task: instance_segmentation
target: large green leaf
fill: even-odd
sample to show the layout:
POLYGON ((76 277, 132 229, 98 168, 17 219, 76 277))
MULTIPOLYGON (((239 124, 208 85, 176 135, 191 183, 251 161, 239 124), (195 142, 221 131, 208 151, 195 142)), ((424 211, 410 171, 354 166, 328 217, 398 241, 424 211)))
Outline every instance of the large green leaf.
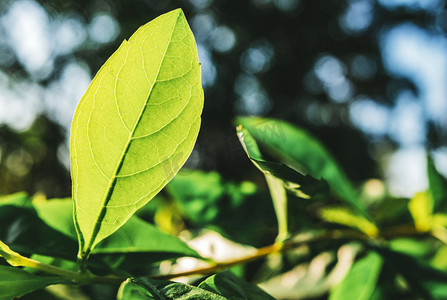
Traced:
POLYGON ((294 168, 310 175, 316 178, 323 178, 328 182, 330 187, 339 198, 348 202, 358 209, 364 211, 357 198, 357 193, 348 178, 333 157, 320 142, 303 130, 283 121, 272 119, 253 117, 241 117, 237 119, 237 123, 245 127, 258 143, 266 148, 266 150, 294 168))
POLYGON ((229 299, 236 300, 249 300, 253 299, 262 300, 270 300, 275 299, 257 286, 246 282, 229 271, 227 271, 220 273, 216 274, 209 277, 198 286, 201 288, 223 296, 229 299))
POLYGON ((79 257, 87 258, 92 248, 102 240, 113 233, 129 219, 135 211, 144 205, 156 195, 177 172, 187 159, 194 145, 200 125, 200 116, 203 105, 203 90, 201 86, 200 70, 194 38, 182 11, 179 9, 163 15, 143 26, 111 56, 96 75, 78 106, 72 123, 71 142, 71 168, 75 206, 74 217, 80 245, 79 257))
POLYGON ((334 287, 331 291, 329 299, 332 300, 366 300, 370 299, 374 291, 379 278, 380 273, 382 269, 383 261, 380 255, 375 252, 371 251, 363 258, 356 262, 352 267, 348 274, 341 283, 334 287))
MULTIPOLYGON (((126 223, 114 233, 100 242, 92 251, 92 262, 100 265, 102 261, 106 262, 111 268, 120 268, 130 271, 143 267, 155 261, 180 257, 185 256, 200 257, 196 252, 175 236, 164 233, 154 226, 142 220, 136 216, 132 216, 126 223)), ((72 239, 76 239, 76 234, 72 219, 73 202, 69 199, 56 199, 34 204, 40 218, 50 227, 68 236, 72 239)))
POLYGON ((120 287, 117 298, 119 300, 221 300, 232 299, 230 298, 226 298, 212 292, 193 286, 180 283, 166 281, 154 280, 145 278, 141 279, 128 279, 120 287))
POLYGON ((48 277, 36 276, 27 272, 27 271, 18 268, 5 266, 0 266, 0 300, 8 300, 15 299, 24 295, 52 284, 66 283, 67 280, 57 277, 48 277))

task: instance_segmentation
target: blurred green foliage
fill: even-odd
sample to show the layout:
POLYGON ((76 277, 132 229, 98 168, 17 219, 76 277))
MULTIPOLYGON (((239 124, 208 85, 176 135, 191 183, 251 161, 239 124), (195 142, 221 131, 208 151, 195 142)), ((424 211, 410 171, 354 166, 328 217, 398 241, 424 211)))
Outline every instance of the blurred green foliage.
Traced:
MULTIPOLYGON (((378 37, 381 31, 399 21, 413 22, 431 30, 435 27, 431 12, 401 9, 391 12, 374 2, 374 20, 367 30, 353 34, 339 26, 339 17, 352 1, 301 1, 298 6, 283 10, 272 1, 243 1, 235 11, 228 1, 215 1, 202 7, 191 1, 84 1, 70 2, 53 0, 40 3, 55 14, 76 13, 86 20, 98 12, 106 12, 118 20, 122 30, 116 41, 99 46, 86 46, 58 59, 53 77, 69 59, 79 59, 96 71, 123 37, 128 37, 139 25, 163 11, 182 5, 189 18, 210 14, 215 22, 230 26, 238 36, 236 46, 225 52, 216 50, 211 39, 199 40, 210 49, 217 72, 216 83, 207 86, 203 128, 194 154, 189 163, 206 171, 182 170, 163 191, 117 232, 99 244, 88 263, 88 269, 96 274, 130 277, 120 288, 96 284, 54 286, 27 295, 23 299, 60 299, 76 293, 80 299, 114 298, 118 292, 119 299, 195 298, 204 299, 271 299, 263 291, 245 281, 253 282, 278 299, 445 299, 447 295, 447 181, 437 169, 431 157, 427 159, 428 188, 409 199, 391 196, 380 178, 379 169, 370 157, 395 144, 386 137, 369 147, 365 137, 345 119, 348 104, 334 103, 326 92, 312 92, 307 80, 316 60, 326 53, 334 53, 346 67, 358 53, 371 57, 376 73, 369 78, 361 78, 350 68, 345 72, 359 94, 374 95, 375 99, 391 105, 398 91, 417 88, 408 79, 387 73, 380 55, 378 37), (240 118, 236 123, 246 129, 259 147, 245 155, 232 125, 238 110, 236 81, 243 76, 253 77, 272 98, 268 112, 269 118, 240 118), (227 260, 243 258, 234 273, 224 272, 190 279, 188 285, 150 279, 159 275, 180 272, 209 265, 218 267, 221 253, 226 254, 222 267, 227 260), (245 61, 249 49, 269 49, 273 48, 274 55, 267 68, 255 72, 245 61), (266 184, 264 176, 272 178, 279 184, 266 184), (282 227, 286 228, 287 236, 278 237, 282 227), (329 114, 312 113, 314 107, 329 114), (274 186, 278 193, 268 190, 274 186)), ((53 199, 70 195, 69 177, 64 162, 64 136, 58 124, 46 117, 39 117, 29 129, 18 133, 3 124, 0 130, 0 194, 13 194, 0 198, 0 239, 13 250, 37 260, 70 271, 76 269, 77 241, 71 218, 71 200, 53 199)), ((0 281, 30 279, 34 285, 16 289, 27 292, 54 282, 39 271, 13 269, 2 259, 0 281)), ((435 126, 431 128, 427 149, 445 145, 445 132, 435 126)), ((18 77, 27 77, 26 71, 17 61, 7 68, 18 77)), ((39 83, 45 86, 51 79, 39 83)))

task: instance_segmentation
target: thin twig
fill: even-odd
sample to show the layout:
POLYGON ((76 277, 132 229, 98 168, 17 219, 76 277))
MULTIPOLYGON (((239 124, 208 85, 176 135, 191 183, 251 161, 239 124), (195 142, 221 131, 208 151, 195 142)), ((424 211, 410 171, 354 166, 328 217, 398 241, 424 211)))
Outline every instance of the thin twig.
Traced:
MULTIPOLYGON (((167 280, 185 276, 211 274, 233 266, 247 263, 267 256, 274 253, 282 252, 297 248, 303 245, 317 242, 325 240, 339 240, 344 239, 385 241, 389 239, 406 236, 422 236, 428 234, 419 232, 412 226, 398 226, 382 232, 378 238, 371 237, 361 232, 349 229, 343 230, 334 230, 323 232, 319 234, 295 239, 283 242, 278 242, 271 245, 259 248, 252 254, 226 261, 213 263, 208 266, 181 272, 149 276, 147 278, 167 280)), ((118 285, 127 279, 126 277, 106 276, 97 276, 89 272, 74 272, 40 262, 23 256, 11 250, 4 244, 3 249, 8 251, 2 253, 5 259, 14 266, 18 266, 29 267, 52 274, 61 276, 80 284, 92 283, 118 285)), ((438 238, 433 232, 431 235, 438 238)))

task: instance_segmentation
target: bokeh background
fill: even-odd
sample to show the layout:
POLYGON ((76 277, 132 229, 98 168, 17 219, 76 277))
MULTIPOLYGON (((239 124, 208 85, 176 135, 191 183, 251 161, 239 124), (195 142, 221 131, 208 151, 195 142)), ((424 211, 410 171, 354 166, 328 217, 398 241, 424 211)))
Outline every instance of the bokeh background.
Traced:
POLYGON ((205 97, 202 127, 196 147, 187 163, 188 167, 206 170, 217 170, 225 177, 237 181, 262 176, 248 161, 235 135, 233 120, 238 115, 258 115, 283 119, 305 128, 320 139, 331 151, 354 182, 361 183, 370 178, 383 178, 394 196, 408 196, 427 187, 425 167, 427 153, 431 154, 439 171, 447 176, 447 8, 444 0, 320 0, 316 1, 292 0, 245 0, 235 1, 213 0, 75 0, 0 0, 0 195, 24 190, 32 195, 41 192, 50 197, 71 196, 71 183, 69 173, 69 130, 75 108, 96 72, 123 40, 128 38, 137 28, 161 14, 179 6, 183 9, 197 40, 205 97))

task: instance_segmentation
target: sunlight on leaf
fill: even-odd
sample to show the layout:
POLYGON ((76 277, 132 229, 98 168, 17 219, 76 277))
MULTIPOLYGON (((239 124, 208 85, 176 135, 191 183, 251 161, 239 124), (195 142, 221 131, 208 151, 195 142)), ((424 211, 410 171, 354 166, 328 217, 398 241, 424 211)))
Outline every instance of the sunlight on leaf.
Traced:
POLYGON ((420 192, 415 195, 408 203, 408 207, 412 216, 414 220, 416 229, 419 231, 424 232, 430 230, 432 221, 433 202, 431 197, 428 193, 420 192))
POLYGON ((375 224, 365 218, 361 215, 357 214, 349 209, 344 207, 330 207, 328 208, 324 208, 319 211, 319 214, 322 219, 328 222, 347 226, 352 228, 356 228, 369 236, 374 237, 378 237, 379 231, 375 224))
POLYGON ((200 70, 194 38, 182 11, 178 9, 161 16, 143 26, 111 56, 96 75, 78 106, 72 123, 71 144, 71 171, 73 182, 73 195, 75 202, 74 219, 80 245, 79 256, 85 260, 95 245, 118 229, 131 217, 134 212, 154 197, 174 176, 189 156, 195 143, 200 125, 200 116, 203 104, 203 91, 200 78, 200 70))

